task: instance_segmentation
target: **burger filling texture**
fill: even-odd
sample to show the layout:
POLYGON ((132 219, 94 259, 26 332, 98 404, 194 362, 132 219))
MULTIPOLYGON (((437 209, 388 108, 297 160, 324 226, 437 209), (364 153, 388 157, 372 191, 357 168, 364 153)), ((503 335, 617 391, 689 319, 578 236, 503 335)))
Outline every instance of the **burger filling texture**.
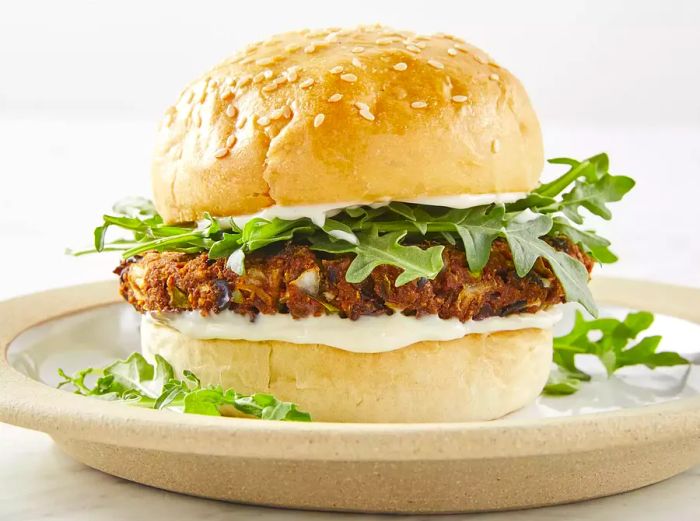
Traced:
POLYGON ((95 251, 122 250, 123 261, 116 271, 120 276, 122 296, 141 312, 199 311, 203 315, 231 311, 254 318, 259 314, 285 313, 297 318, 334 314, 349 319, 398 313, 419 317, 429 315, 464 321, 536 312, 563 302, 576 302, 595 315, 596 308, 587 286, 593 262, 609 263, 616 260, 607 240, 583 228, 582 208, 606 220, 612 216, 606 203, 618 201, 635 185, 630 177, 609 174, 607 155, 601 154, 580 162, 570 159, 556 159, 549 162, 569 166, 568 172, 514 202, 485 204, 465 209, 397 202, 347 207, 320 222, 316 219, 251 218, 239 227, 235 218, 205 215, 200 222, 174 225, 164 223, 150 202, 137 198, 114 205, 114 215, 104 215, 104 223, 95 230, 95 251), (128 230, 133 236, 107 241, 107 230, 113 227, 128 230))

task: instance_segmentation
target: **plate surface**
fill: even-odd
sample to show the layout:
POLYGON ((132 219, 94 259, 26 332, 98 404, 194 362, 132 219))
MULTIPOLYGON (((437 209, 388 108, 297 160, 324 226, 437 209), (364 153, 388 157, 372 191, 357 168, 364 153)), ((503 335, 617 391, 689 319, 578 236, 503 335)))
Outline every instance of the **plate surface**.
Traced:
MULTIPOLYGON (((0 420, 49 433, 66 452, 87 465, 131 480, 179 492, 226 500, 299 508, 385 512, 456 512, 531 507, 608 495, 654 483, 700 463, 700 369, 679 367, 653 371, 631 367, 609 381, 600 374, 578 394, 562 398, 540 398, 536 404, 494 422, 443 424, 304 424, 197 416, 147 410, 80 397, 54 389, 57 367, 72 370, 109 361, 138 349, 138 316, 117 298, 116 284, 109 282, 60 289, 0 303, 0 420)), ((622 316, 627 308, 650 309, 658 314, 651 333, 664 335, 663 347, 697 358, 700 350, 700 290, 604 278, 593 285, 604 314, 622 316)))

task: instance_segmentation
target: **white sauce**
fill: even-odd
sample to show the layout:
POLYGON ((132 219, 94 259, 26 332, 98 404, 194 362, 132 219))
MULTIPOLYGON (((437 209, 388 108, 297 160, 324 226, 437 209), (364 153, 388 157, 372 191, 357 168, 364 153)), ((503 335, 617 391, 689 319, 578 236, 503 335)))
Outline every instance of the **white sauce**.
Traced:
POLYGON ((238 249, 231 254, 228 258, 226 264, 227 268, 228 268, 236 274, 241 275, 245 273, 244 266, 245 256, 242 249, 238 249))
MULTIPOLYGON (((306 217, 319 227, 323 226, 326 218, 335 215, 345 208, 363 206, 381 207, 390 204, 393 200, 387 199, 382 201, 368 202, 340 202, 320 204, 291 206, 274 205, 252 214, 237 216, 231 218, 237 226, 241 227, 254 218, 259 218, 270 220, 276 217, 285 220, 293 220, 306 217)), ((516 192, 509 192, 496 194, 468 194, 445 196, 427 196, 410 199, 401 199, 400 202, 446 207, 451 208, 462 209, 494 203, 507 203, 516 201, 526 196, 526 193, 516 192)))
POLYGON ((176 313, 145 314, 143 319, 164 323, 189 337, 200 339, 239 339, 253 341, 275 340, 301 344, 322 344, 357 353, 380 353, 399 349, 420 341, 443 341, 456 339, 472 333, 486 333, 533 328, 550 328, 563 317, 562 305, 532 314, 518 314, 505 317, 495 317, 461 323, 458 319, 441 319, 435 315, 418 318, 403 315, 399 313, 390 316, 362 317, 355 321, 332 315, 295 319, 288 314, 258 315, 253 323, 248 317, 232 312, 224 312, 203 317, 196 311, 176 313))
POLYGON ((355 245, 359 244, 359 240, 355 234, 341 230, 332 230, 328 232, 329 235, 338 239, 343 240, 351 244, 355 245))

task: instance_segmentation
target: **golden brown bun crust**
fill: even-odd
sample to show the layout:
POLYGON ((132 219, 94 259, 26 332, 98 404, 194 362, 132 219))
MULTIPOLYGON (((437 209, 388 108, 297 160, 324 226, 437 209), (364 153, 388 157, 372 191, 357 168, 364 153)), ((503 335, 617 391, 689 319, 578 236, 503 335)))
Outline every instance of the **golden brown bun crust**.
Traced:
POLYGON ((206 211, 219 216, 250 214, 273 204, 290 205, 406 199, 427 196, 531 191, 536 185, 544 161, 539 123, 524 89, 516 78, 481 51, 450 35, 422 36, 377 26, 348 30, 287 33, 253 45, 219 65, 185 88, 176 104, 167 111, 159 133, 152 172, 156 208, 168 222, 195 220, 206 211))
POLYGON ((144 319, 142 326, 142 351, 147 358, 159 354, 171 362, 176 371, 191 370, 206 384, 217 384, 243 393, 270 392, 280 399, 297 403, 317 421, 354 422, 453 422, 495 419, 532 402, 541 392, 549 373, 552 355, 552 330, 533 329, 485 334, 473 334, 457 340, 420 342, 399 350, 376 354, 354 353, 316 344, 306 345, 275 341, 257 342, 234 340, 200 340, 190 338, 167 326, 144 319))

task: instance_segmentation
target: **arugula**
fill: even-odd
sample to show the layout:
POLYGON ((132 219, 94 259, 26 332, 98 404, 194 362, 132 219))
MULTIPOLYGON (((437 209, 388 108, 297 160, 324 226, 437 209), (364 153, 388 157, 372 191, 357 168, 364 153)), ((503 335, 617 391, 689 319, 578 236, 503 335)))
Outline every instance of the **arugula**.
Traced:
POLYGON ((351 283, 358 283, 366 279, 377 266, 384 265, 392 265, 402 268, 403 272, 398 276, 395 283, 397 287, 401 286, 415 279, 422 277, 432 279, 436 277, 443 265, 442 256, 443 246, 434 246, 424 249, 417 246, 404 246, 398 243, 408 232, 389 232, 379 237, 377 228, 373 227, 368 233, 358 234, 358 244, 352 244, 342 240, 330 241, 323 238, 312 239, 312 248, 318 250, 330 253, 352 253, 356 254, 346 273, 346 280, 351 283))
POLYGON ((591 231, 581 231, 572 224, 582 225, 584 221, 579 209, 584 208, 592 214, 607 220, 611 219, 612 215, 606 204, 619 201, 635 186, 635 181, 629 177, 621 175, 613 175, 608 172, 609 160, 607 154, 599 154, 580 162, 569 158, 557 158, 547 161, 552 164, 561 164, 570 166, 569 171, 553 181, 541 185, 524 199, 507 205, 508 211, 522 211, 527 210, 544 214, 560 214, 554 217, 555 224, 551 233, 555 235, 565 235, 581 246, 588 254, 601 263, 613 263, 617 258, 608 248, 610 242, 591 231), (567 192, 563 192, 573 183, 573 188, 567 192))
POLYGON ((565 158, 551 159, 550 163, 569 166, 569 170, 553 181, 541 185, 524 199, 506 205, 494 204, 465 209, 456 209, 396 202, 377 208, 369 206, 347 208, 319 227, 306 218, 291 220, 254 218, 240 228, 231 218, 215 218, 206 213, 200 222, 174 226, 165 223, 148 200, 133 198, 114 205, 114 215, 104 215, 102 224, 94 231, 94 249, 72 253, 77 255, 97 251, 121 251, 124 259, 150 251, 207 252, 210 258, 227 258, 227 267, 240 274, 244 273, 245 255, 276 243, 293 240, 328 253, 347 253, 356 255, 346 275, 348 282, 361 282, 379 265, 393 265, 403 270, 395 282, 399 286, 420 278, 434 279, 443 267, 443 244, 462 245, 470 271, 478 275, 488 262, 493 242, 498 239, 505 239, 511 248, 516 272, 523 278, 539 258, 546 260, 561 283, 568 300, 578 302, 594 316, 597 311, 587 287, 588 273, 579 261, 552 248, 543 238, 565 236, 575 242, 594 259, 602 263, 616 262, 617 258, 609 249, 610 242, 591 231, 578 228, 583 222, 582 210, 605 219, 611 218, 609 204, 620 200, 635 184, 630 177, 610 174, 607 155, 600 154, 582 161, 565 158), (108 243, 107 233, 113 227, 131 232, 132 239, 119 238, 108 243))
POLYGON ((522 277, 529 273, 538 258, 546 259, 560 282, 567 298, 567 301, 579 303, 593 315, 597 315, 597 308, 588 286, 588 273, 585 267, 577 260, 565 253, 556 250, 540 238, 552 229, 552 219, 545 215, 541 215, 532 221, 522 223, 514 222, 506 228, 504 232, 512 253, 517 274, 522 277))
POLYGON ((220 416, 222 407, 230 406, 247 415, 266 420, 299 421, 310 421, 310 415, 298 409, 295 404, 278 400, 274 396, 263 393, 248 395, 239 394, 230 388, 225 390, 218 386, 202 386, 200 380, 190 371, 185 370, 181 379, 177 379, 172 365, 159 355, 155 355, 155 363, 151 364, 139 353, 134 352, 127 359, 116 361, 103 368, 88 368, 69 375, 59 368, 58 373, 63 379, 57 387, 72 386, 76 394, 112 401, 120 400, 132 405, 153 409, 169 409, 187 413, 220 416), (95 380, 91 385, 87 380, 95 380))
POLYGON ((651 369, 663 366, 685 365, 690 363, 687 359, 675 352, 657 350, 661 340, 661 336, 647 336, 632 345, 641 332, 649 328, 655 318, 651 312, 630 312, 623 321, 612 318, 600 318, 587 321, 580 312, 577 312, 573 328, 568 334, 554 339, 554 349, 553 360, 557 369, 552 372, 543 392, 552 395, 569 395, 579 390, 582 382, 590 381, 591 376, 578 368, 575 361, 577 355, 585 354, 597 357, 605 369, 609 377, 620 368, 636 365, 643 365, 651 369))
POLYGON ((464 247, 469 268, 473 273, 479 273, 488 262, 493 241, 503 233, 503 221, 506 209, 502 206, 491 207, 487 206, 481 206, 464 211, 454 210, 445 215, 445 220, 452 223, 464 247))

